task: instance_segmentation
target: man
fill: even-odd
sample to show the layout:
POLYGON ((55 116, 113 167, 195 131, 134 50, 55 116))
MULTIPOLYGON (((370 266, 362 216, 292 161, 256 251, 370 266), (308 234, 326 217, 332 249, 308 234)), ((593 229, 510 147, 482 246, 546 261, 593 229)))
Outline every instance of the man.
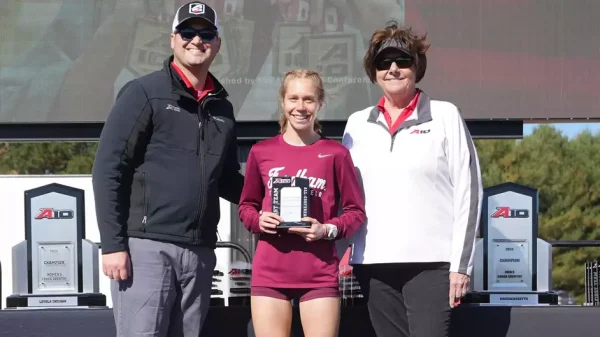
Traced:
POLYGON ((128 82, 120 91, 102 132, 93 170, 93 183, 103 256, 103 271, 112 281, 113 308, 118 336, 198 336, 209 306, 212 275, 216 262, 215 247, 219 218, 219 197, 238 204, 244 178, 239 172, 233 110, 226 91, 208 70, 221 46, 216 12, 204 3, 194 2, 183 5, 176 11, 171 38, 172 56, 165 61, 163 69, 128 82))

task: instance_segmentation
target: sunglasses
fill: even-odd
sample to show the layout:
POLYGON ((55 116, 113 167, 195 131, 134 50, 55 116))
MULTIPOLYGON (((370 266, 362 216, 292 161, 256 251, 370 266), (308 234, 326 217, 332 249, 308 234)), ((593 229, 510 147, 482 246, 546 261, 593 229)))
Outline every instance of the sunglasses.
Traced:
POLYGON ((396 63, 397 67, 400 68, 408 68, 412 67, 413 63, 413 58, 404 56, 399 56, 401 57, 391 58, 383 58, 377 61, 375 65, 377 70, 381 71, 384 70, 389 70, 391 67, 392 63, 396 63))
POLYGON ((199 30, 192 28, 184 28, 178 31, 178 32, 181 37, 184 41, 189 41, 193 40, 198 35, 203 43, 207 43, 211 42, 218 36, 217 32, 211 29, 199 29, 199 30))

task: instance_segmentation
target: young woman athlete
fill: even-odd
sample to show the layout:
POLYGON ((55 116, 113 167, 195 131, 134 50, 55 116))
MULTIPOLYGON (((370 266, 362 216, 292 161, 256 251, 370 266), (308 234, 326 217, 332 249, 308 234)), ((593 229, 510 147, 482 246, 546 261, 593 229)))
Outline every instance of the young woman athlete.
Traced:
POLYGON ((288 72, 283 79, 280 94, 282 113, 280 121, 281 134, 255 144, 251 149, 246 166, 245 183, 239 206, 239 215, 247 230, 261 234, 253 260, 251 302, 252 318, 256 337, 289 337, 292 318, 292 299, 299 300, 301 319, 305 337, 337 337, 340 308, 338 272, 339 261, 334 240, 349 237, 361 227, 365 220, 364 203, 355 168, 348 150, 339 142, 321 137, 317 115, 324 102, 324 92, 322 80, 317 72, 301 69, 288 72), (271 195, 271 177, 306 177, 310 183, 310 217, 302 219, 312 224, 310 228, 278 229, 278 225, 285 220, 272 212, 271 195))

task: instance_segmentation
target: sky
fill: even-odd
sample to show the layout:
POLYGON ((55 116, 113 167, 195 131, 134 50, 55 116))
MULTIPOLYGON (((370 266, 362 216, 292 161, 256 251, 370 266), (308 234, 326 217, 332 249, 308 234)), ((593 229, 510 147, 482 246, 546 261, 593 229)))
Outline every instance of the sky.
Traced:
MULTIPOLYGON (((550 124, 562 132, 562 133, 570 138, 573 138, 586 129, 590 130, 594 134, 600 134, 600 122, 598 123, 562 123, 550 124)), ((524 136, 530 135, 533 131, 539 124, 525 124, 523 130, 524 136)))

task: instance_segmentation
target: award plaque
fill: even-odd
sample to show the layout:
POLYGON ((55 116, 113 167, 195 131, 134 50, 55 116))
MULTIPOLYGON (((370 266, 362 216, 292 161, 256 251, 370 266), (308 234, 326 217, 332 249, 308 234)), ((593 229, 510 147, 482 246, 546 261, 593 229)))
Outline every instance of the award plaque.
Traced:
POLYGON ((475 248, 472 290, 460 303, 488 305, 543 305, 558 304, 558 295, 552 291, 552 258, 551 245, 538 238, 538 190, 513 183, 506 183, 484 189, 481 224, 482 238, 477 241, 475 248))
POLYGON ((164 60, 172 54, 172 50, 170 46, 170 35, 171 33, 169 25, 156 21, 144 19, 137 19, 133 34, 133 40, 129 54, 127 58, 127 69, 137 76, 142 76, 162 68, 164 60))
POLYGON ((72 281, 75 279, 74 266, 71 264, 75 261, 74 248, 73 244, 52 243, 38 246, 37 257, 39 264, 37 267, 38 271, 38 278, 36 282, 37 289, 72 291, 76 290, 72 287, 76 284, 72 281))
POLYGON ((293 69, 307 66, 307 50, 305 37, 311 34, 312 29, 310 25, 299 23, 277 23, 274 29, 273 36, 273 51, 272 76, 277 77, 282 76, 287 72, 293 69))
MULTIPOLYGON (((346 34, 335 33, 324 35, 314 35, 307 37, 307 48, 308 66, 317 70, 325 78, 331 78, 330 82, 338 84, 345 82, 341 80, 336 81, 332 79, 352 78, 354 75, 354 69, 356 50, 356 36, 351 34, 346 34)), ((345 83, 351 83, 348 79, 345 83)))
POLYGON ((531 279, 531 275, 529 267, 528 251, 529 249, 527 241, 519 242, 504 242, 498 241, 492 244, 493 253, 490 255, 494 256, 492 270, 495 271, 492 275, 492 288, 502 288, 509 284, 511 288, 528 288, 527 280, 531 279))
POLYGON ((307 55, 308 67, 312 69, 316 69, 322 76, 325 88, 330 102, 329 107, 334 109, 327 109, 324 113, 330 118, 330 114, 335 114, 335 110, 339 110, 339 105, 348 100, 348 96, 351 92, 351 88, 360 82, 355 79, 356 47, 356 36, 352 34, 331 33, 320 35, 312 35, 307 38, 307 55))
POLYGON ((13 284, 13 295, 8 297, 6 307, 10 309, 56 307, 75 307, 79 308, 106 307, 106 297, 99 292, 99 247, 85 238, 84 191, 59 184, 50 184, 25 191, 25 240, 12 248, 13 284))
POLYGON ((300 219, 309 216, 310 194, 310 184, 308 179, 299 177, 271 177, 272 187, 272 202, 273 212, 283 218, 283 222, 279 224, 278 228, 284 228, 301 227, 310 228, 312 223, 300 219))

